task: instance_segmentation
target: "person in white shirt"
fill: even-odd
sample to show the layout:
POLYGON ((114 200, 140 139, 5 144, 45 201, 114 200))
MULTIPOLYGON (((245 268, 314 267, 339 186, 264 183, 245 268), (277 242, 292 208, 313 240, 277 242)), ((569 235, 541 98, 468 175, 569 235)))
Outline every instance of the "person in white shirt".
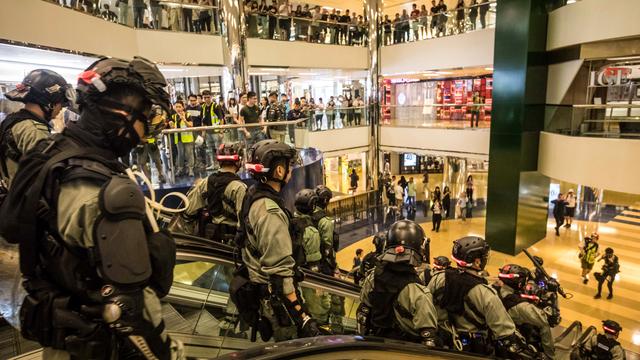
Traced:
POLYGON ((459 197, 457 201, 457 207, 462 221, 466 221, 466 210, 468 201, 467 197, 466 192, 462 192, 459 196, 459 197))
POLYGON ((284 35, 282 40, 288 41, 290 40, 291 26, 291 20, 290 15, 291 11, 289 1, 285 0, 280 4, 278 13, 280 17, 279 22, 280 33, 284 35))
POLYGON ((572 221, 575 215, 576 203, 577 199, 573 189, 570 189, 567 194, 565 199, 566 203, 565 210, 565 225, 563 225, 567 228, 570 228, 572 224, 572 221))
POLYGON ((399 210, 399 214, 402 218, 403 214, 404 202, 404 188, 401 186, 399 182, 395 184, 395 193, 396 203, 398 206, 399 210))

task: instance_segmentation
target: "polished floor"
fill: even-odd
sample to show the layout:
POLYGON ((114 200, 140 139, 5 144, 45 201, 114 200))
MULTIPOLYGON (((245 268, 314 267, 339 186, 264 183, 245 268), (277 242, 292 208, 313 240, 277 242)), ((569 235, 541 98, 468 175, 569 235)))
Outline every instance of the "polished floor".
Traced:
MULTIPOLYGON (((555 236, 553 226, 549 221, 546 238, 537 243, 529 249, 532 254, 543 257, 546 269, 551 275, 556 277, 567 292, 573 294, 572 299, 561 299, 562 326, 567 326, 575 320, 579 320, 584 324, 584 328, 593 325, 601 330, 601 320, 608 318, 618 321, 624 327, 619 339, 624 348, 640 354, 640 207, 632 207, 605 223, 576 221, 570 229, 562 228, 560 236, 555 236), (597 284, 593 278, 587 285, 583 284, 580 277, 580 264, 577 254, 581 238, 597 230, 600 235, 600 250, 611 246, 619 257, 621 265, 621 272, 614 285, 614 298, 606 301, 606 284, 603 290, 603 299, 597 300, 593 299, 597 284)), ((469 235, 485 236, 485 218, 473 218, 463 222, 459 220, 444 221, 439 233, 430 232, 431 223, 423 223, 423 227, 431 239, 431 256, 450 255, 452 242, 458 238, 469 235)), ((524 253, 514 257, 493 251, 489 261, 488 270, 493 282, 500 266, 509 263, 516 263, 534 268, 524 253)), ((370 237, 344 248, 338 254, 338 263, 342 269, 351 269, 355 250, 361 247, 365 253, 373 250, 370 237)), ((597 263, 593 270, 598 272, 602 263, 597 263)))

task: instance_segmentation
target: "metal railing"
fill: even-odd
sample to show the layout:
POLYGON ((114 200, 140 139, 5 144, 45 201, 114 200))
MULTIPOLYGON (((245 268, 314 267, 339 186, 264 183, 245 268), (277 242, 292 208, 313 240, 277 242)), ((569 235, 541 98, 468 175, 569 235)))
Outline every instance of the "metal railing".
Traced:
POLYGON ((604 137, 611 138, 640 138, 640 104, 628 104, 610 103, 608 104, 580 104, 569 106, 547 106, 546 125, 544 130, 568 135, 579 136, 604 137))
POLYGON ((414 16, 408 15, 403 19, 398 12, 395 18, 391 19, 386 16, 380 26, 382 33, 384 45, 391 45, 401 43, 418 41, 441 37, 466 33, 480 29, 495 27, 496 21, 496 1, 487 1, 467 7, 456 8, 443 11, 439 8, 435 9, 433 7, 428 15, 426 7, 417 11, 420 13, 414 13, 414 16))
POLYGON ((98 8, 100 1, 62 0, 42 0, 47 2, 56 4, 121 25, 142 29, 172 31, 212 34, 222 34, 223 26, 218 8, 214 5, 214 0, 168 0, 150 1, 150 6, 145 3, 145 7, 134 7, 132 1, 118 3, 118 7, 111 7, 107 3, 98 8))
POLYGON ((407 127, 463 129, 476 127, 479 128, 490 128, 491 104, 481 103, 465 103, 463 104, 436 104, 414 105, 382 105, 381 124, 386 126, 407 127))
POLYGON ((313 15, 309 12, 301 13, 292 12, 294 16, 287 16, 261 11, 251 11, 246 13, 247 37, 286 41, 303 41, 313 43, 358 46, 366 46, 368 42, 368 26, 363 20, 357 21, 342 22, 335 20, 327 20, 332 16, 328 14, 313 15))

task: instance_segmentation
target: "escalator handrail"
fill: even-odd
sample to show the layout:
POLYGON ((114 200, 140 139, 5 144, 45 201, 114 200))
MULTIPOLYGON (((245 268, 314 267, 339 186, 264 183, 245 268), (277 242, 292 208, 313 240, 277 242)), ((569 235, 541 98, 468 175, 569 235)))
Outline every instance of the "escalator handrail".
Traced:
POLYGON ((597 328, 596 327, 592 325, 593 326, 589 326, 581 335, 576 342, 576 345, 582 345, 585 343, 592 332, 597 332, 597 328))
MULTIPOLYGON (((234 264, 234 247, 211 240, 191 235, 180 233, 173 233, 176 243, 178 253, 199 255, 234 264)), ((321 287, 332 288, 336 288, 349 293, 354 296, 360 293, 360 286, 354 284, 335 277, 330 276, 320 273, 311 271, 307 269, 301 269, 305 276, 305 281, 310 282, 321 287)))
POLYGON ((556 348, 566 350, 570 350, 574 348, 580 335, 582 334, 582 323, 576 319, 570 326, 565 329, 563 333, 554 339, 554 343, 556 344, 556 348), (573 330, 577 330, 577 334, 568 347, 562 346, 557 346, 570 334, 575 331, 573 330))

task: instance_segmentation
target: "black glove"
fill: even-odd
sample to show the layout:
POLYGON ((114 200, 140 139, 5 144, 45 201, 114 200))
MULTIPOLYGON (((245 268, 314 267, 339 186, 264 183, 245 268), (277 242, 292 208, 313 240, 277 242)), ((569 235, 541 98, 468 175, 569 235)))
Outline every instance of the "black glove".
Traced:
POLYGON ((501 358, 510 359, 537 359, 539 354, 535 350, 528 346, 524 340, 516 333, 515 333, 507 337, 497 340, 496 355, 501 358))
POLYGON ((302 325, 298 332, 298 338, 314 337, 318 336, 322 334, 315 319, 313 319, 307 315, 302 321, 302 325))

